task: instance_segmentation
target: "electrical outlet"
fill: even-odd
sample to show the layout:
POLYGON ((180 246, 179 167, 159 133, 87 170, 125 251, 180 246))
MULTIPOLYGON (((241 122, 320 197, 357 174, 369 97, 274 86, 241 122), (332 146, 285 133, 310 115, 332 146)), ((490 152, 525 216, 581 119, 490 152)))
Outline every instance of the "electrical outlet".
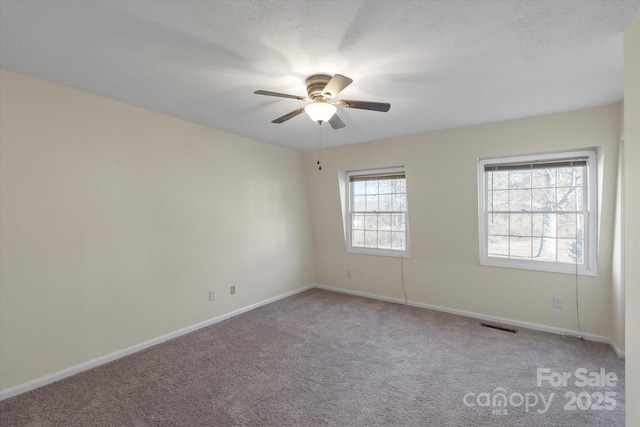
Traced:
POLYGON ((215 290, 211 290, 210 292, 209 290, 209 301, 214 301, 215 299, 215 290))
POLYGON ((346 273, 347 278, 351 278, 352 276, 352 272, 351 270, 347 270, 346 273))
POLYGON ((562 299, 557 297, 553 297, 553 308, 556 309, 562 309, 562 299))
POLYGON ((236 287, 235 285, 231 285, 230 288, 230 294, 233 295, 236 293, 236 287))

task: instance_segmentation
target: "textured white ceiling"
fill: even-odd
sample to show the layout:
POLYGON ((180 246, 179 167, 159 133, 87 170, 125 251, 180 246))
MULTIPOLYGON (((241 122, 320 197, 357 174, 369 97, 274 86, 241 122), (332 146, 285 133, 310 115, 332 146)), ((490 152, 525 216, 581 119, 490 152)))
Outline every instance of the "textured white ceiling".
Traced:
POLYGON ((303 105, 300 101, 254 95, 257 89, 305 95, 305 79, 314 73, 343 74, 355 80, 338 98, 392 103, 389 113, 341 109, 338 113, 347 126, 337 131, 322 125, 322 146, 327 147, 583 108, 622 100, 622 34, 640 0, 526 1, 221 1, 4 1, 0 1, 0 67, 280 146, 306 151, 317 147, 318 126, 303 114, 283 124, 270 124, 272 120, 303 105))

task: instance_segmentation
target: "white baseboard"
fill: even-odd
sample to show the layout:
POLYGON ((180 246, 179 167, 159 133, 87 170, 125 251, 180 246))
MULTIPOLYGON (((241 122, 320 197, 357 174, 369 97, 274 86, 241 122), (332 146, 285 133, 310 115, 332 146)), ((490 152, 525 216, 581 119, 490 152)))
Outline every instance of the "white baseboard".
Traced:
POLYGON ((578 335, 577 331, 517 320, 461 310, 429 304, 385 296, 324 285, 317 283, 314 287, 331 291, 396 303, 443 312, 486 321, 545 332, 574 337, 580 336, 584 339, 591 341, 609 344, 613 350, 620 358, 624 358, 624 353, 610 337, 587 333, 582 332, 578 335))
POLYGON ((304 287, 261 301, 184 328, 112 353, 100 357, 53 373, 0 391, 0 400, 4 400, 43 386, 123 357, 180 336, 238 315, 252 310, 262 306, 313 288, 315 285, 309 285, 304 287))
POLYGON ((315 284, 315 287, 322 289, 351 295, 374 299, 401 304, 405 304, 407 302, 403 299, 399 298, 388 297, 375 294, 357 291, 347 289, 343 288, 335 287, 322 284, 315 284))
POLYGON ((619 357, 623 359, 625 358, 625 352, 620 349, 617 344, 613 339, 610 339, 610 343, 609 343, 614 351, 618 356, 619 357))

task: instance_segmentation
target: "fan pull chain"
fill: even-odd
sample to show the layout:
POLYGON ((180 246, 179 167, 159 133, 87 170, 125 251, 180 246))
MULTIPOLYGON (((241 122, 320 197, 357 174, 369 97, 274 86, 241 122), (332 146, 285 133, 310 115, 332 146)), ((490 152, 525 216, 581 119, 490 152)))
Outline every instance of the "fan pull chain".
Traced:
POLYGON ((318 141, 317 160, 318 170, 322 170, 321 161, 320 163, 321 145, 321 122, 319 122, 318 137, 318 141))

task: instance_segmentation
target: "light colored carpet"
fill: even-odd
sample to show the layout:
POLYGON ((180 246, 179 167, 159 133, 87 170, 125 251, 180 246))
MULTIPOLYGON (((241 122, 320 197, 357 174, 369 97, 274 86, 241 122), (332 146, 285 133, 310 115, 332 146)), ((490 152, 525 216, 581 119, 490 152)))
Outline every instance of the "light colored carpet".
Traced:
POLYGON ((265 426, 358 426, 369 425, 424 426, 624 426, 624 361, 618 358, 607 345, 522 329, 517 334, 480 327, 476 320, 422 309, 312 289, 102 366, 0 403, 1 426, 220 426, 242 425, 265 426), (575 370, 580 368, 599 373, 602 368, 617 375, 616 386, 576 385, 575 370), (547 368, 552 372, 572 372, 566 386, 552 387, 547 380, 536 386, 537 368, 547 368), (479 406, 500 392, 504 388, 508 406, 479 406), (533 394, 548 401, 550 394, 555 393, 545 414, 542 401, 526 409, 519 396, 534 403, 533 394), (574 410, 564 410, 572 392, 581 397, 574 410), (616 394, 593 407, 605 392, 616 394), (507 414, 491 414, 506 409, 507 414))

